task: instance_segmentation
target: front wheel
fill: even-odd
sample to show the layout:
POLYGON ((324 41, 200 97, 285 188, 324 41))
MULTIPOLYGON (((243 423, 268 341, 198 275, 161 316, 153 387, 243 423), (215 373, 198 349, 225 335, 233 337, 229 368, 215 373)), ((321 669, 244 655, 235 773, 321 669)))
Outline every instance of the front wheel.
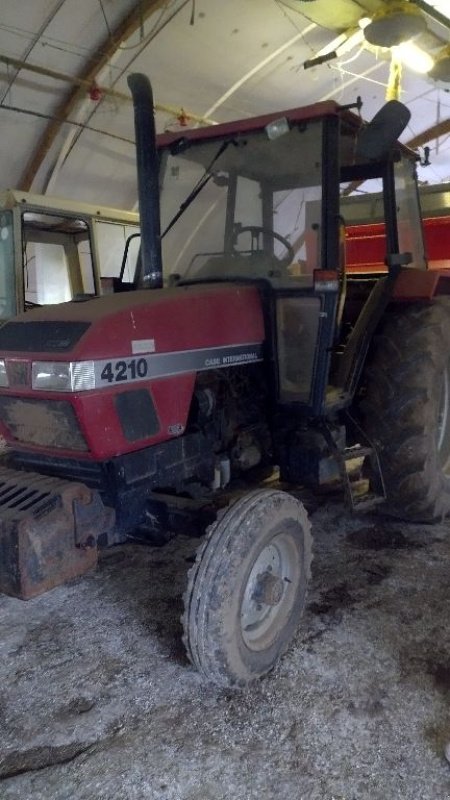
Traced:
POLYGON ((372 355, 368 360, 365 382, 365 398, 362 404, 364 429, 377 448, 386 488, 388 510, 398 517, 417 522, 433 522, 450 514, 450 305, 447 299, 438 299, 433 304, 400 308, 389 313, 375 341, 372 355))
POLYGON ((206 678, 221 686, 234 687, 245 686, 269 671, 275 664, 294 636, 305 601, 311 561, 311 546, 310 525, 303 505, 287 493, 276 490, 257 490, 236 501, 212 527, 198 552, 196 561, 189 574, 183 619, 184 641, 190 660, 206 678))

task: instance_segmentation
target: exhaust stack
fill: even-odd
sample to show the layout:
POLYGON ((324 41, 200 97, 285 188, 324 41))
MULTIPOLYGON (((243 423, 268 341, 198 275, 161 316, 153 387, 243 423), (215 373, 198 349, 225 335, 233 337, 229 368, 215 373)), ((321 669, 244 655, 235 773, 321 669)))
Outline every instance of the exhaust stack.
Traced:
POLYGON ((153 104, 153 94, 150 82, 144 74, 132 73, 127 80, 133 99, 136 148, 138 191, 141 232, 141 267, 138 282, 138 288, 161 288, 163 284, 160 226, 159 185, 159 166, 156 145, 156 137, 153 104))

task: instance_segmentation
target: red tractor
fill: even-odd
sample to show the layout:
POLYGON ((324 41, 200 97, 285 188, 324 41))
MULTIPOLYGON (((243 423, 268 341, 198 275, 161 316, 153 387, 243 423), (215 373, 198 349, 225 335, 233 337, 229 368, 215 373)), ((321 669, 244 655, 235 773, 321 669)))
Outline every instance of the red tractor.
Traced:
POLYGON ((114 294, 21 314, 0 329, 0 429, 10 447, 9 462, 0 472, 0 590, 25 600, 95 565, 99 546, 124 542, 137 531, 151 542, 182 525, 188 531, 187 507, 210 509, 216 496, 239 486, 238 498, 211 525, 189 573, 183 621, 184 639, 190 659, 206 677, 222 685, 244 685, 268 671, 293 638, 304 603, 311 562, 310 526, 303 505, 291 494, 278 488, 255 488, 255 478, 279 466, 281 486, 316 486, 340 479, 350 504, 358 509, 380 507, 410 520, 431 521, 450 511, 450 482, 446 474, 450 445, 449 405, 450 275, 426 270, 415 171, 415 155, 396 141, 409 117, 406 108, 393 100, 367 126, 350 108, 327 102, 266 116, 154 137, 152 90, 146 78, 137 74, 128 79, 134 99, 141 226, 141 256, 134 285, 117 280, 114 294), (353 181, 383 193, 387 272, 346 276, 341 189, 353 181))

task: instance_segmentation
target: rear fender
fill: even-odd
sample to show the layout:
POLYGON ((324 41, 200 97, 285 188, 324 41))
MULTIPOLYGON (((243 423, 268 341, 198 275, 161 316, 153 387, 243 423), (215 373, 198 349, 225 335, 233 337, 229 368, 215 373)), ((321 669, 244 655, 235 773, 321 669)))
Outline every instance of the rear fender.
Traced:
POLYGON ((396 281, 392 297, 393 301, 400 302, 431 301, 435 296, 444 295, 450 295, 450 270, 429 270, 425 271, 410 269, 404 269, 399 274, 396 281))

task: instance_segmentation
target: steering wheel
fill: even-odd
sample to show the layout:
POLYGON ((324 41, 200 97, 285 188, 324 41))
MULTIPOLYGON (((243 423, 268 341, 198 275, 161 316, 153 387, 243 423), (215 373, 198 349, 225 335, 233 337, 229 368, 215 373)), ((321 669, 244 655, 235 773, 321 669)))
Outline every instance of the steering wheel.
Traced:
POLYGON ((281 259, 272 254, 272 258, 275 260, 277 267, 284 268, 290 265, 295 257, 295 252, 291 244, 287 239, 271 229, 260 226, 253 226, 249 225, 237 228, 235 232, 234 243, 235 245, 237 240, 242 234, 250 232, 251 236, 251 246, 250 257, 258 252, 262 252, 262 248, 257 248, 259 236, 267 236, 278 241, 283 245, 287 252, 281 259))

